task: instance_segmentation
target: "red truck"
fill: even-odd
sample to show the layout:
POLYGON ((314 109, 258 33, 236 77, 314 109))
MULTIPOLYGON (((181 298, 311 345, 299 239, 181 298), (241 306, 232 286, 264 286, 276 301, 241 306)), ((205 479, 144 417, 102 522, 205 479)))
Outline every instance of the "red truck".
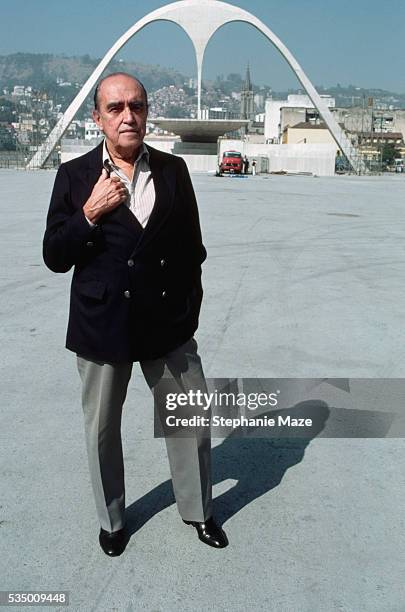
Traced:
POLYGON ((243 161, 242 154, 237 151, 225 151, 223 154, 222 160, 219 166, 219 171, 221 174, 224 173, 241 174, 243 171, 243 161))

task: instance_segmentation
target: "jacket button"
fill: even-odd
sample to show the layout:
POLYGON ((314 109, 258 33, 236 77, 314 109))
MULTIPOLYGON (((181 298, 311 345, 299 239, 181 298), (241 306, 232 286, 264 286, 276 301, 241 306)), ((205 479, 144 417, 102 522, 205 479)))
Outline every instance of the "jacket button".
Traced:
POLYGON ((161 267, 164 267, 166 264, 165 259, 161 259, 160 263, 161 267))
POLYGON ((129 259, 128 262, 128 266, 130 267, 134 266, 134 261, 131 259, 129 259))
POLYGON ((130 298, 131 296, 130 292, 131 291, 128 290, 124 291, 124 295, 126 298, 130 298))
POLYGON ((162 298, 166 297, 166 291, 164 290, 161 295, 162 295, 162 298))
POLYGON ((86 244, 87 247, 92 247, 94 246, 94 242, 90 241, 89 240, 86 244))

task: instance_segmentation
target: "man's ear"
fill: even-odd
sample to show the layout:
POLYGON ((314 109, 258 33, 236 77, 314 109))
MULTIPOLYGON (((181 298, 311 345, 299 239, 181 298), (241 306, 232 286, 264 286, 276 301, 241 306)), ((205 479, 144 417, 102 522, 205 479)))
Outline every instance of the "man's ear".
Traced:
POLYGON ((94 121, 101 130, 102 130, 102 123, 99 111, 97 109, 93 109, 92 114, 94 121))

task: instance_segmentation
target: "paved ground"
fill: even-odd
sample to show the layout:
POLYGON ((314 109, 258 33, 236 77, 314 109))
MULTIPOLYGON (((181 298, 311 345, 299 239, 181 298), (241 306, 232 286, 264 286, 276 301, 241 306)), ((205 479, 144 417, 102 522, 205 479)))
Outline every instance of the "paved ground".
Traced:
MULTIPOLYGON (((74 356, 63 348, 67 316, 69 275, 54 275, 41 264, 41 240, 54 172, 0 171, 2 222, 0 228, 1 294, 1 404, 0 448, 2 493, 0 503, 1 589, 70 590, 71 611, 269 610, 273 612, 405 612, 404 439, 316 439, 308 440, 215 439, 213 451, 216 513, 223 522, 231 543, 225 550, 214 550, 198 542, 193 529, 182 524, 173 501, 163 440, 153 439, 151 398, 138 369, 132 380, 123 420, 127 497, 134 534, 123 557, 108 559, 97 544, 98 528, 88 475, 74 356)), ((369 178, 344 177, 324 178, 278 176, 234 179, 195 175, 193 179, 199 199, 203 231, 209 256, 204 268, 205 299, 197 338, 208 377, 320 377, 405 378, 405 177, 369 178)))

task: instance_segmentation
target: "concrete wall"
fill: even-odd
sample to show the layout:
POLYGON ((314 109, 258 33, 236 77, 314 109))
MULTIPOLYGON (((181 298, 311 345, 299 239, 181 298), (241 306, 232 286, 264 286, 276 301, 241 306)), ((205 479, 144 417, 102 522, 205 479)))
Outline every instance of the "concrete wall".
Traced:
POLYGON ((183 158, 187 165, 190 172, 202 172, 204 173, 211 172, 209 173, 216 172, 218 166, 217 161, 217 155, 192 155, 182 154, 178 156, 183 158))
MULTIPOLYGON (((180 144, 178 139, 164 140, 151 139, 145 138, 145 143, 159 150, 177 155, 183 158, 186 162, 190 172, 215 172, 217 169, 217 153, 206 154, 199 152, 198 147, 194 147, 192 152, 183 153, 176 150, 181 149, 180 144)), ((62 141, 61 154, 61 162, 63 163, 82 155, 88 152, 96 146, 97 142, 90 144, 84 141, 74 141, 69 144, 69 140, 62 141)), ((201 150, 208 150, 206 144, 202 144, 201 150)), ((186 147, 184 151, 191 151, 190 147, 186 147)), ((214 151, 216 151, 216 145, 214 145, 214 151)), ((212 145, 210 150, 212 151, 212 145)))
POLYGON ((60 155, 61 163, 64 163, 85 154, 90 151, 98 145, 101 141, 102 137, 91 140, 77 139, 69 139, 65 138, 61 140, 60 144, 61 146, 60 155))
POLYGON ((334 144, 336 150, 337 152, 338 147, 328 129, 312 128, 287 128, 287 136, 286 144, 300 144, 298 143, 307 144, 334 144))
MULTIPOLYGON (((334 175, 336 144, 293 144, 277 145, 246 142, 239 140, 221 139, 219 143, 219 156, 212 154, 199 154, 196 147, 194 153, 175 153, 183 158, 186 162, 190 172, 215 172, 218 167, 218 162, 225 150, 236 150, 247 156, 250 162, 255 158, 258 163, 257 169, 266 167, 268 159, 269 171, 306 172, 311 172, 320 176, 334 175), (265 158, 266 162, 261 165, 260 158, 265 158)), ((64 162, 84 154, 95 147, 86 145, 67 145, 62 142, 61 161, 64 162)), ((146 143, 158 149, 171 153, 182 147, 177 146, 178 141, 158 140, 149 141, 145 139, 146 143)))
POLYGON ((248 141, 245 142, 241 140, 225 139, 219 140, 219 149, 218 151, 219 155, 218 159, 221 159, 224 151, 229 150, 233 150, 241 152, 243 156, 246 155, 250 159, 256 156, 261 155, 268 156, 268 153, 271 147, 277 146, 279 145, 271 145, 263 143, 259 143, 248 141))
POLYGON ((170 139, 167 138, 163 139, 155 139, 157 138, 150 139, 146 136, 144 140, 145 143, 157 149, 168 153, 172 153, 173 147, 177 141, 174 137, 170 139))
POLYGON ((210 143, 182 143, 179 138, 168 139, 162 140, 145 138, 145 143, 159 150, 164 151, 182 157, 185 161, 190 172, 215 172, 217 169, 217 163, 216 144, 210 143))
POLYGON ((332 176, 335 172, 335 159, 337 147, 335 143, 331 144, 295 144, 277 145, 271 151, 269 157, 269 172, 283 171, 290 172, 309 172, 319 176, 332 176))
POLYGON ((309 172, 321 176, 332 176, 335 172, 335 158, 337 149, 337 145, 333 140, 331 144, 268 144, 247 143, 240 140, 224 140, 220 141, 219 153, 221 158, 223 151, 230 149, 238 151, 247 156, 250 162, 255 158, 257 160, 261 157, 266 157, 269 161, 269 171, 304 172, 309 172))

